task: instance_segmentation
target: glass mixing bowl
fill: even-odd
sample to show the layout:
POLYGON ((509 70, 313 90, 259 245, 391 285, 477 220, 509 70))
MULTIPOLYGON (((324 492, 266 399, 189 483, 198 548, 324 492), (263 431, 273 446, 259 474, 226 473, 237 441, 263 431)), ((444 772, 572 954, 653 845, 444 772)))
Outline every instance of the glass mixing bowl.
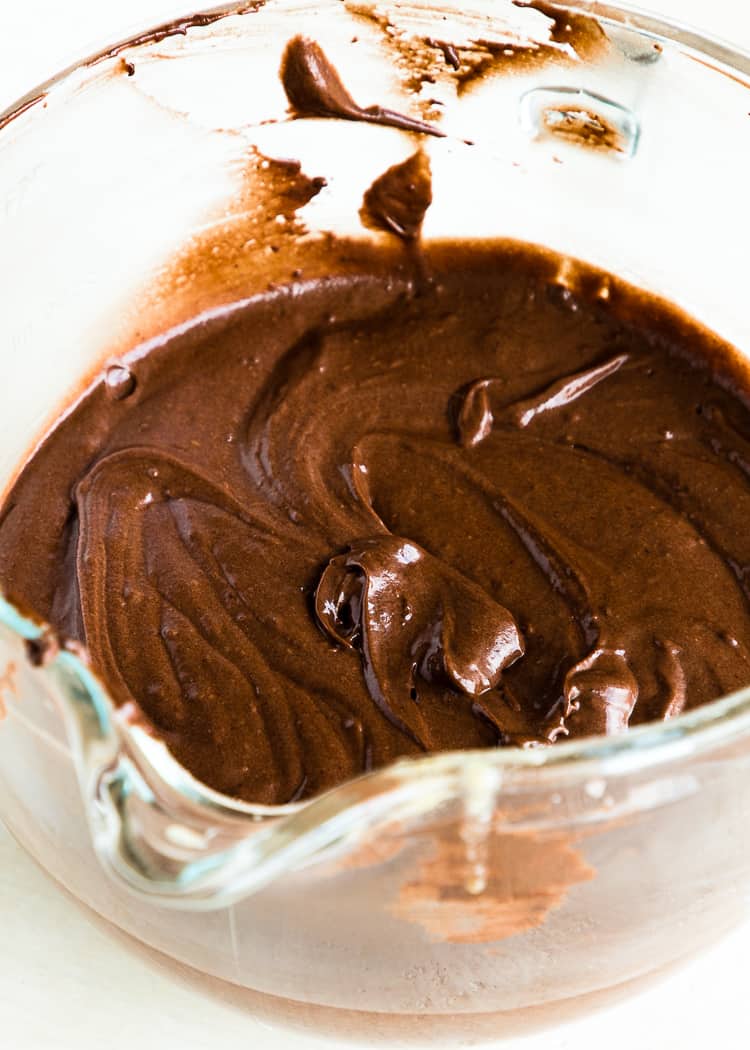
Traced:
MULTIPOLYGON (((580 3, 554 23, 540 10, 474 0, 459 13, 436 1, 271 0, 225 7, 116 45, 71 68, 0 116, 0 346, 0 476, 8 485, 49 421, 111 358, 195 313, 252 292, 261 243, 245 234, 257 217, 246 177, 250 153, 301 160, 304 171, 327 178, 327 188, 299 213, 311 239, 328 230, 357 240, 372 237, 356 218, 363 191, 385 167, 414 151, 414 139, 401 130, 337 120, 289 120, 278 75, 279 59, 289 36, 303 31, 323 44, 356 99, 418 114, 440 111, 445 138, 423 138, 432 165, 435 200, 425 222, 424 237, 501 237, 548 245, 568 258, 556 280, 575 292, 577 258, 672 300, 749 355, 747 167, 750 58, 726 46, 617 4, 580 3), (585 12, 595 14, 609 41, 574 54, 585 12), (483 71, 472 83, 459 85, 448 52, 430 40, 457 45, 459 58, 483 71), (432 81, 408 75, 419 55, 432 81)), ((63 651, 34 666, 42 627, 0 600, 0 814, 38 861, 87 905, 143 942, 209 975, 301 1003, 385 1013, 456 1014, 522 1010, 587 995, 649 973, 694 950, 743 917, 750 887, 750 689, 659 725, 534 751, 505 749, 445 754, 397 763, 304 803, 271 808, 238 803, 198 784, 124 710, 116 711, 78 653, 63 651)))

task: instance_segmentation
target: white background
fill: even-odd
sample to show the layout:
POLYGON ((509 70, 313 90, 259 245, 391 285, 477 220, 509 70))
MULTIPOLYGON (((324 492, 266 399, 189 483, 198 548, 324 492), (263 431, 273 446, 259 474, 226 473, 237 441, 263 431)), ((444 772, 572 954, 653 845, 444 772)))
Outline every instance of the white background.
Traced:
MULTIPOLYGON (((84 912, 36 868, 0 826, 0 1046, 13 1050, 126 1050, 249 1046, 254 1050, 310 1050, 320 1047, 350 1045, 324 1033, 324 1019, 314 1023, 279 1018, 267 1004, 223 986, 211 984, 144 951, 84 912)), ((747 1007, 750 970, 750 926, 626 1002, 526 1038, 489 1044, 526 1050, 682 1050, 746 1050, 750 1045, 750 1020, 747 1007)), ((189 9, 187 0, 0 0, 0 109, 69 62, 94 50, 95 46, 189 9)), ((641 0, 654 9, 723 36, 750 49, 750 2, 743 0, 641 0)))

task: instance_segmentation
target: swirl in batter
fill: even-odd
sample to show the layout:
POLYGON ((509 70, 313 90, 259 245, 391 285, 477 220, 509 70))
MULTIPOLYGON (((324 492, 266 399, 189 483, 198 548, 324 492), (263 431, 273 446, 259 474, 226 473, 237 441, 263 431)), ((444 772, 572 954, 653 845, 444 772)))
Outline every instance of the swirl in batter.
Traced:
POLYGON ((83 644, 117 704, 135 701, 178 759, 206 784, 243 799, 272 804, 308 797, 398 757, 440 750, 514 745, 538 746, 672 716, 750 682, 750 427, 741 371, 728 349, 669 308, 583 267, 573 292, 556 282, 560 259, 519 245, 446 245, 425 251, 425 279, 415 283, 405 268, 390 274, 373 249, 372 271, 284 286, 139 350, 100 379, 43 442, 8 495, 0 519, 0 579, 7 594, 83 644))

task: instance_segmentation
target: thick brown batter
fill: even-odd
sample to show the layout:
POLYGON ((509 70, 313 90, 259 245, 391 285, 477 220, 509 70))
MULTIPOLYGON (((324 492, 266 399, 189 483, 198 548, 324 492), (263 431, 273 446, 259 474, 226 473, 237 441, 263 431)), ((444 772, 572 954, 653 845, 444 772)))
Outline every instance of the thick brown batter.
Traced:
POLYGON ((399 756, 434 750, 552 742, 671 716, 750 682, 750 483, 750 416, 733 382, 730 355, 681 316, 599 274, 582 270, 578 294, 554 284, 560 260, 530 248, 455 245, 428 250, 422 263, 431 280, 410 281, 407 268, 388 273, 374 248, 372 274, 297 284, 276 290, 133 354, 124 365, 108 369, 29 461, 7 499, 0 518, 0 579, 7 594, 86 646, 117 703, 136 700, 178 759, 208 785, 249 800, 274 804, 311 795, 399 756))

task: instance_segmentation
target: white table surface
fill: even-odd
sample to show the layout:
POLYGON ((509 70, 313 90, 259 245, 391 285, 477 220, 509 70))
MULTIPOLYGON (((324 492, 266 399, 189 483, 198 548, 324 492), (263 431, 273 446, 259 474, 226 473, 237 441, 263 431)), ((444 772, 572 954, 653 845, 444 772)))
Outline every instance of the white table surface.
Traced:
MULTIPOLYGON (((301 1028, 270 1014, 257 1000, 217 984, 211 985, 145 952, 86 913, 51 882, 18 847, 0 825, 0 1046, 13 1050, 130 1050, 134 1047, 197 1050, 243 1045, 259 1050, 302 1050, 347 1044, 319 1029, 301 1028)), ((750 926, 739 930, 707 952, 623 1003, 531 1036, 511 1040, 525 1050, 698 1050, 746 1050, 750 1045, 750 1021, 747 1008, 750 926)), ((0 109, 73 59, 94 50, 94 46, 189 9, 188 0, 0 0, 0 109)), ((740 0, 643 0, 644 5, 750 47, 750 1, 740 0)), ((508 1048, 512 1043, 502 1040, 490 1045, 508 1048)))

